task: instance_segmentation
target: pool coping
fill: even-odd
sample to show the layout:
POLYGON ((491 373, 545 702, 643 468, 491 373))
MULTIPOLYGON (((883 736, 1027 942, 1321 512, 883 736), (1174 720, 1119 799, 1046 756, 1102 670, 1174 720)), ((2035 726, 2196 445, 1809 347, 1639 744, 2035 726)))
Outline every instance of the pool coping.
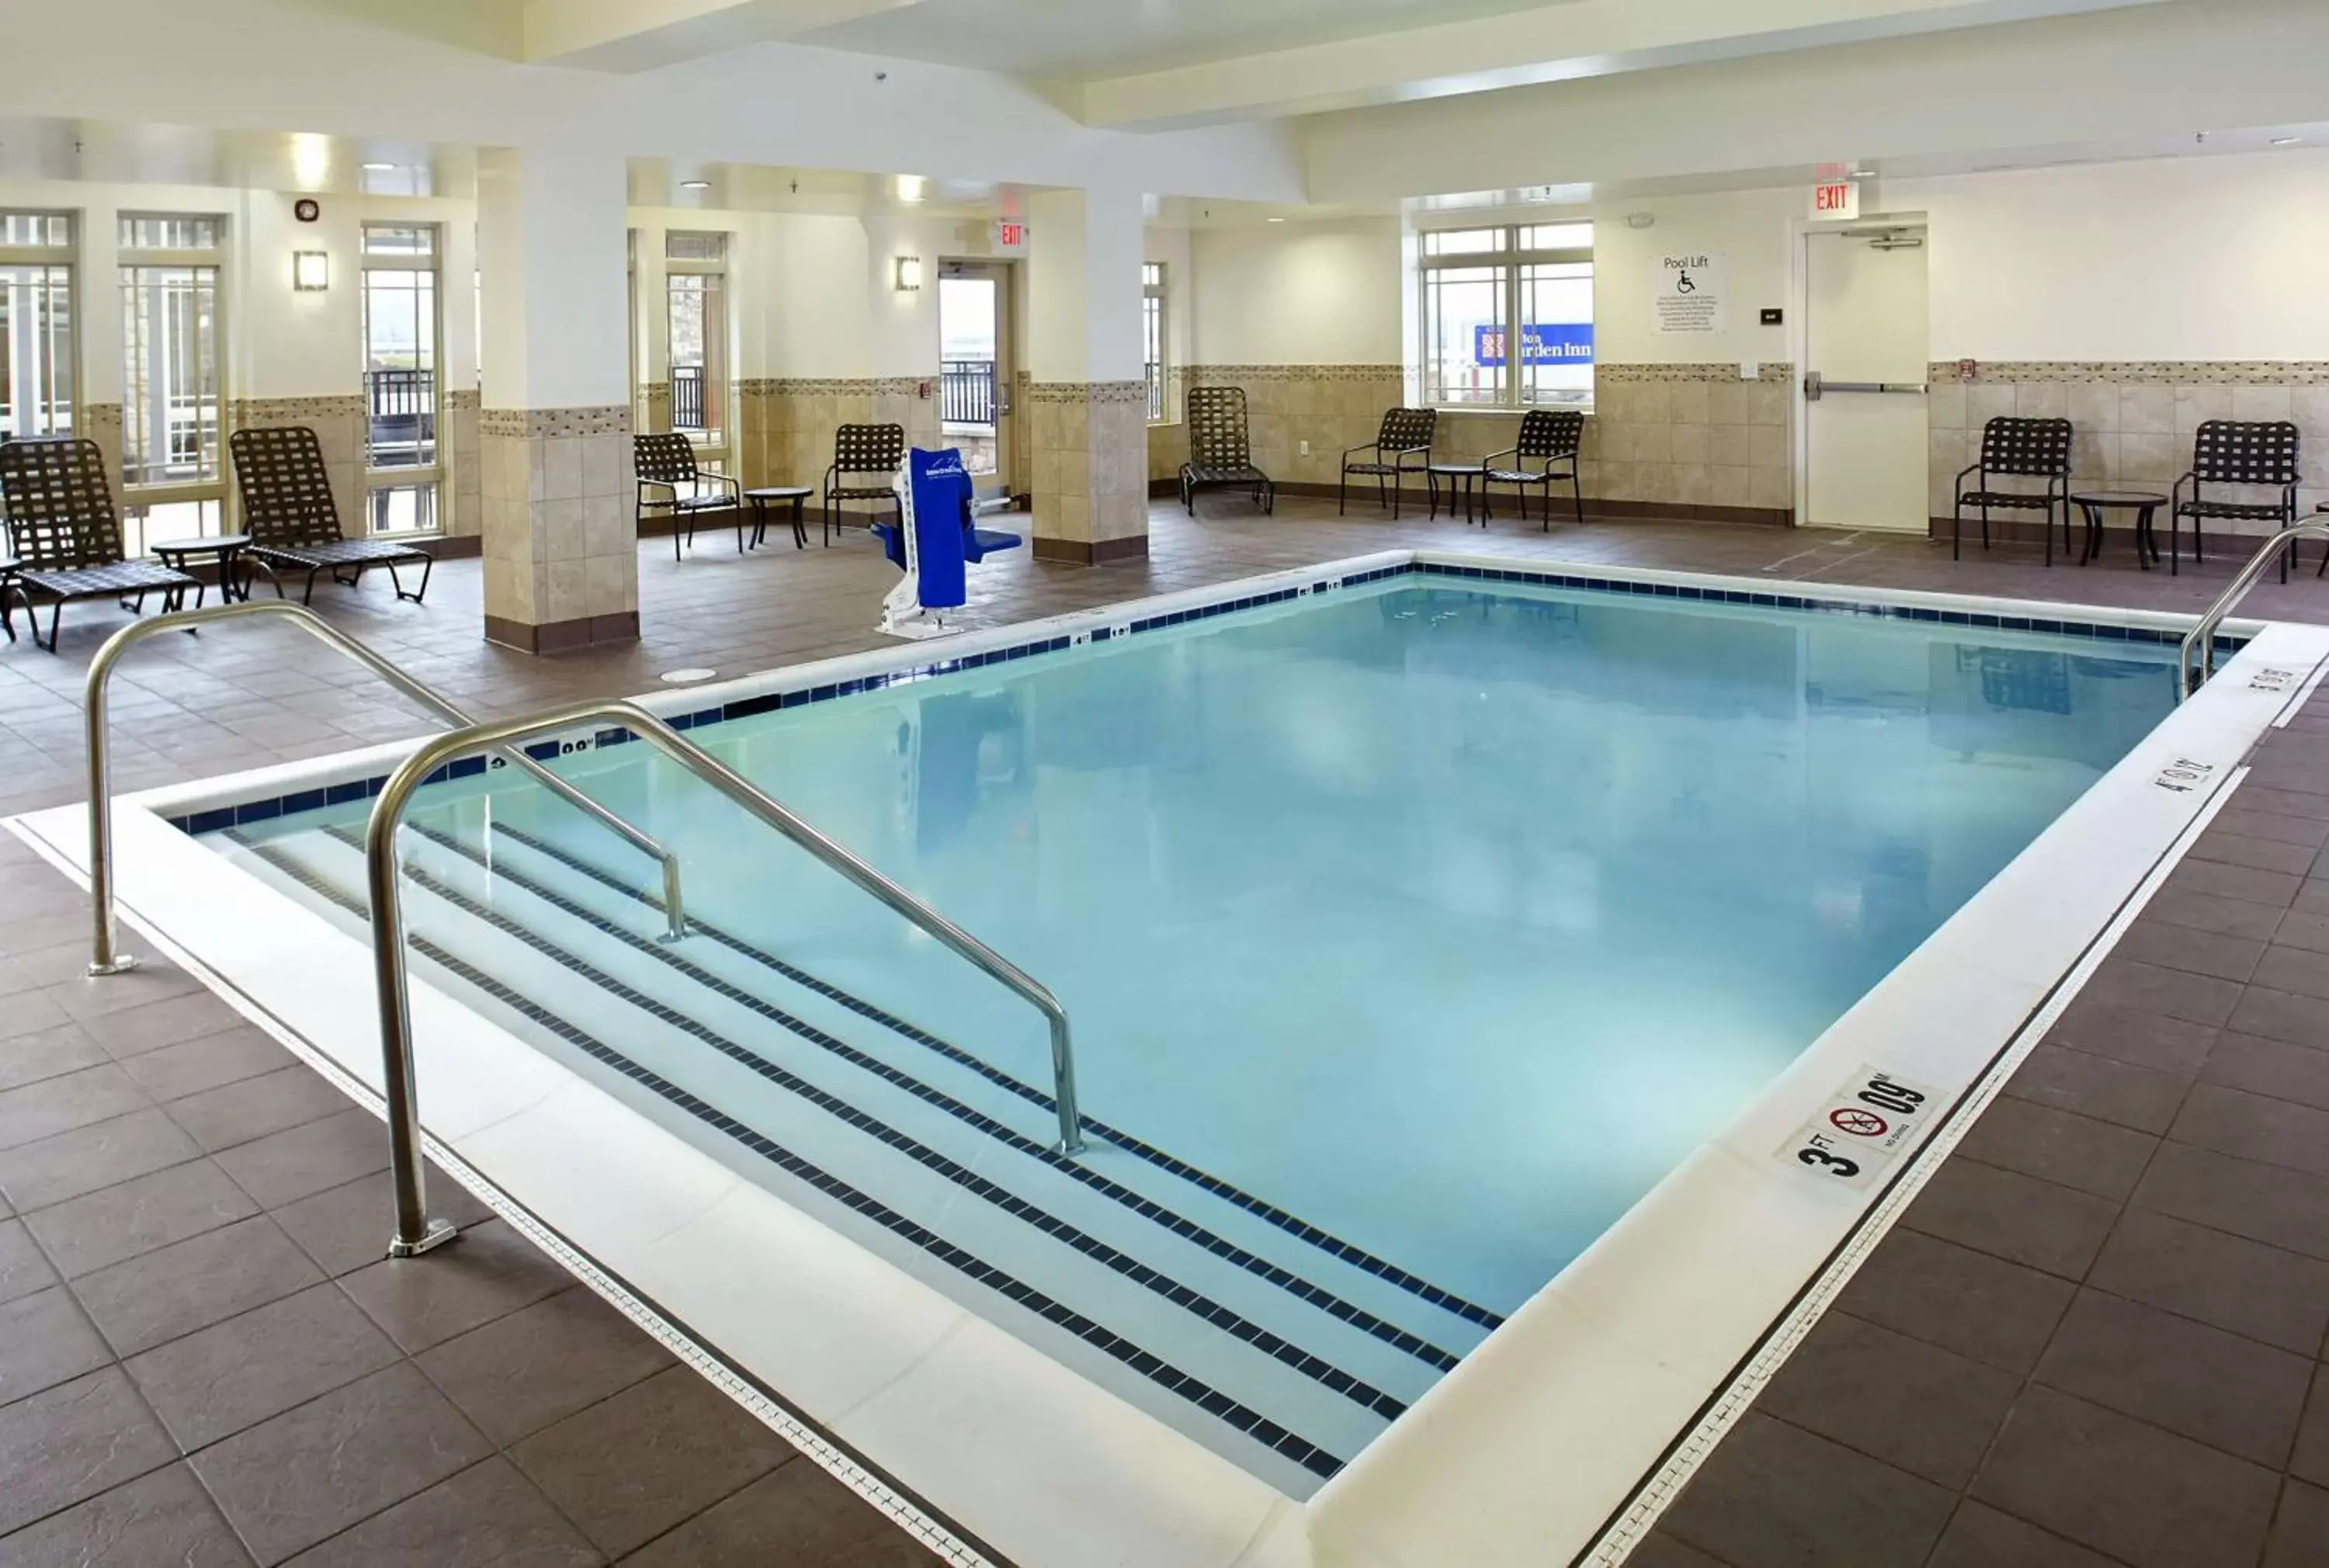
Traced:
MULTIPOLYGON (((1303 1505, 750 1183, 420 980, 413 985, 424 1113, 447 1159, 606 1269, 592 1283, 711 1342, 759 1385, 762 1417, 929 1539, 956 1529, 1032 1568, 1103 1561, 1176 1565, 1536 1563, 1588 1550, 1883 1197, 1881 1187, 1844 1202, 1780 1163, 1781 1146, 1865 1063, 1961 1100, 2236 770, 2239 758, 2329 656, 2329 629, 2249 623, 2215 682, 2179 709, 1824 1035, 1721 1133, 1694 1154, 1303 1505), (876 1460, 891 1483, 850 1464, 852 1449, 876 1460)), ((235 1005, 340 1076, 377 1089, 377 1049, 371 1019, 369 949, 204 849, 179 827, 226 803, 350 800, 413 746, 409 741, 126 797, 116 803, 124 918, 178 951, 235 1005)), ((1548 563, 1536 569, 1451 552, 1400 550, 647 697, 644 706, 690 727, 828 699, 1361 585, 1416 568, 1458 580, 1515 581, 2036 631, 2069 623, 2172 640, 2190 616, 1797 584, 1548 563)), ((84 876, 81 807, 13 818, 9 826, 71 875, 84 876)), ((1891 1176, 1915 1169, 1940 1128, 1937 1116, 1893 1160, 1891 1176)), ((566 746, 616 743, 593 731, 566 746)))

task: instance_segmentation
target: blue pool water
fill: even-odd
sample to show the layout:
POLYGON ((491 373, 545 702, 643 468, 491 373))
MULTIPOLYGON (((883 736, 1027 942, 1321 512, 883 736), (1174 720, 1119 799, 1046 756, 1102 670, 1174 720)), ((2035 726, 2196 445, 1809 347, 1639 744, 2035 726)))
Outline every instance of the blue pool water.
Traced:
MULTIPOLYGON (((2173 707, 2172 650, 2136 643, 1511 586, 1424 585, 1411 577, 700 730, 694 737, 1054 989, 1072 1014, 1087 1114, 1492 1314, 1513 1310, 1623 1214, 2126 753, 2173 707)), ((1041 1019, 1016 1000, 636 745, 561 764, 593 793, 684 851, 693 913, 1031 1084, 1050 1084, 1041 1019)), ((430 791, 414 821, 490 859, 523 860, 510 829, 649 887, 648 869, 542 791, 497 782, 430 791)), ((287 851, 363 814, 348 806, 245 831, 287 851)), ((580 1017, 623 1032, 594 1002, 580 1017)), ((521 898, 487 879, 482 898, 521 898)))

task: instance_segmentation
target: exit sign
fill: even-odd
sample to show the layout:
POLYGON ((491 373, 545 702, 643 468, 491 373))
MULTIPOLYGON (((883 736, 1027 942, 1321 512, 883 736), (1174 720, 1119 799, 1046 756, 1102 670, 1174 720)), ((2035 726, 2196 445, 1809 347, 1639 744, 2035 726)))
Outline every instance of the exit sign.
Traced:
POLYGON ((1812 216, 1815 219, 1855 220, 1859 215, 1859 189, 1856 182, 1839 180, 1823 182, 1815 185, 1813 193, 1812 216))
POLYGON ((994 221, 991 230, 991 247, 997 254, 1016 255, 1024 253, 1028 238, 1027 226, 1023 220, 1005 218, 994 221))

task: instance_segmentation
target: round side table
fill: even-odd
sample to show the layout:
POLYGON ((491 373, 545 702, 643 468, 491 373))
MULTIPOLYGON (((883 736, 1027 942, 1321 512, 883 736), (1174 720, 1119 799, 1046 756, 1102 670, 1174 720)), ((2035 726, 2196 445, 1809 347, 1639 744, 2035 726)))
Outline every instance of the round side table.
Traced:
POLYGON ((252 542, 248 533, 188 538, 154 543, 148 548, 164 566, 178 571, 190 571, 190 561, 207 557, 215 563, 222 603, 249 599, 249 581, 238 582, 242 553, 252 542))
POLYGON ((2126 510, 2136 512, 2136 553, 2139 566, 2146 571, 2160 559, 2154 522, 2156 509, 2169 503, 2171 497, 2155 492, 2114 491, 2073 492, 2069 500, 2081 510, 2085 519, 2086 537, 2079 564, 2087 565, 2098 557, 2102 544, 2105 514, 2111 510, 2126 510))

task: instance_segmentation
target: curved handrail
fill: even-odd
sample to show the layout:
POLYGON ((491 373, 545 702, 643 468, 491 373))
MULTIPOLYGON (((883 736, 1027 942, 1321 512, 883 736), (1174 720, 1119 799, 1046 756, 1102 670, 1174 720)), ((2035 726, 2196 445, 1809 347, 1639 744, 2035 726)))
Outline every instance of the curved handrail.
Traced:
POLYGON ((2179 645, 2179 701, 2194 694, 2214 673, 2214 633, 2238 603, 2250 591, 2277 552, 2305 538, 2329 539, 2329 521, 2305 520, 2290 525, 2266 540, 2179 645), (2196 669, 2192 655, 2199 654, 2196 669))
POLYGON ((621 725, 1037 1009, 1049 1023, 1061 1154, 1082 1152, 1069 1019, 1053 993, 919 898, 637 705, 621 700, 592 700, 478 724, 431 738, 409 756, 390 777, 373 806, 366 834, 367 868, 397 1220, 391 1256, 410 1256, 451 1239, 453 1228, 427 1216, 420 1141, 396 835, 410 799, 435 768, 460 755, 596 722, 621 725))
MULTIPOLYGON (((450 700, 305 606, 277 600, 235 602, 142 619, 114 634, 91 660, 85 688, 93 942, 89 974, 101 977, 136 967, 136 959, 115 947, 114 888, 107 711, 108 686, 113 669, 131 646, 151 634, 249 615, 284 617, 349 657, 448 723, 465 728, 476 722, 450 700)), ((518 749, 502 748, 508 760, 529 773, 561 798, 662 864, 667 940, 676 940, 685 933, 678 856, 518 749)))

